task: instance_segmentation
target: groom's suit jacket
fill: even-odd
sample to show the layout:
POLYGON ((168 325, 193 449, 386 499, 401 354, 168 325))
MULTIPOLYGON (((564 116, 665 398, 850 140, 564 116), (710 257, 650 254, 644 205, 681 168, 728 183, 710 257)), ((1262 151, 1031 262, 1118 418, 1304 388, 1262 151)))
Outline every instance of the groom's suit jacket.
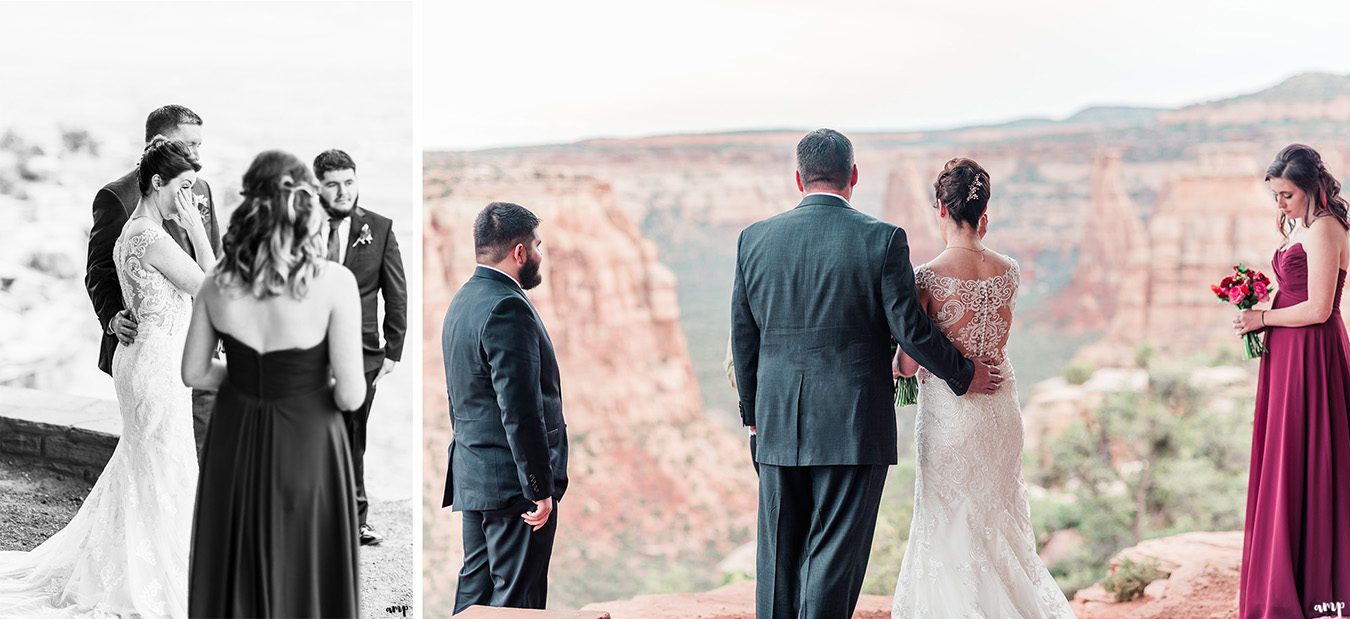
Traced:
POLYGON ((455 510, 486 511, 506 508, 524 498, 533 502, 551 496, 560 501, 567 486, 568 444, 562 410, 559 369, 550 337, 518 283, 504 273, 480 266, 452 300, 443 323, 442 345, 451 420, 454 434, 450 447, 443 506, 453 505, 455 510))
MULTIPOLYGON (((112 361, 118 340, 107 332, 109 322, 113 316, 125 308, 113 258, 113 247, 130 215, 136 208, 141 196, 138 185, 138 169, 134 169, 126 175, 105 185, 95 196, 92 207, 93 219, 88 248, 85 284, 103 332, 98 365, 102 371, 111 374, 112 361)), ((198 206, 215 256, 220 255, 220 234, 210 187, 205 180, 198 178, 192 189, 193 193, 204 201, 198 206)), ((195 252, 187 232, 175 222, 166 220, 162 225, 176 243, 195 259, 195 252)))
POLYGON ((857 211, 837 195, 811 194, 794 209, 751 225, 740 235, 732 302, 732 348, 743 424, 757 427, 757 463, 782 466, 885 465, 897 462, 897 438, 890 347, 892 337, 911 356, 963 395, 975 369, 933 324, 920 305, 904 230, 857 211))
POLYGON ((400 361, 405 339, 407 320, 406 280, 398 244, 392 229, 392 220, 358 205, 352 208, 349 234, 342 264, 354 274, 360 295, 362 311, 362 341, 364 357, 364 369, 368 373, 380 368, 384 359, 400 361), (383 323, 384 345, 380 343, 378 311, 378 298, 383 295, 385 312, 383 323))

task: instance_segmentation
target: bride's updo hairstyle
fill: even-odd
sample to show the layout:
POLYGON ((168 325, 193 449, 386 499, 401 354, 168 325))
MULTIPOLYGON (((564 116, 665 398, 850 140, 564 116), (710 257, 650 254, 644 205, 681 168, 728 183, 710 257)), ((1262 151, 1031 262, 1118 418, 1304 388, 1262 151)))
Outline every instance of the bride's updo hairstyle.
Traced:
POLYGON ((310 280, 326 261, 326 249, 322 236, 322 213, 317 194, 317 186, 311 170, 294 155, 280 151, 266 151, 256 157, 243 177, 243 201, 233 213, 222 244, 222 257, 214 275, 222 287, 238 287, 261 299, 286 293, 297 299, 306 294, 310 280))
POLYGON ((198 172, 202 167, 183 141, 168 139, 161 135, 155 135, 145 147, 138 168, 138 186, 141 196, 148 196, 152 190, 152 177, 158 174, 164 184, 188 170, 198 172))
MULTIPOLYGON (((1327 170, 1319 153, 1311 147, 1301 144, 1291 144, 1280 151, 1268 168, 1265 177, 1266 182, 1273 178, 1282 178, 1294 184, 1308 196, 1309 201, 1308 216, 1304 218, 1305 227, 1311 225, 1311 220, 1329 215, 1337 219, 1343 227, 1350 229, 1350 218, 1347 214, 1347 201, 1340 196, 1341 184, 1327 170)), ((1282 212, 1276 220, 1281 233, 1287 241, 1293 224, 1282 212)))
POLYGON ((947 162, 934 184, 936 199, 942 202, 957 222, 977 229, 981 216, 985 213, 991 193, 990 176, 976 161, 966 158, 954 158, 947 162))

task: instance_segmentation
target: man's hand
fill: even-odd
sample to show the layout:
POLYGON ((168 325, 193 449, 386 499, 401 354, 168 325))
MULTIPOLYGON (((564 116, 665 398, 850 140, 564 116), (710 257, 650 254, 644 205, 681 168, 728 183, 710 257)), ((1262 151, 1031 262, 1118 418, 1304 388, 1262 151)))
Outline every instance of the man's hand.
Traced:
POLYGON ((129 309, 124 309, 115 314, 111 320, 109 325, 111 331, 123 345, 131 345, 134 341, 137 334, 138 323, 129 309))
POLYGON ((377 385, 380 380, 391 371, 398 362, 385 358, 380 369, 372 382, 373 385, 377 385))
POLYGON ((999 390, 1003 377, 1000 370, 994 365, 991 359, 982 358, 974 360, 974 373, 966 394, 978 393, 983 394, 993 394, 999 390))
POLYGON ((534 501, 536 506, 535 510, 522 514, 522 518, 528 525, 532 526, 532 531, 538 531, 546 524, 553 509, 553 501, 552 497, 546 497, 545 499, 534 501))

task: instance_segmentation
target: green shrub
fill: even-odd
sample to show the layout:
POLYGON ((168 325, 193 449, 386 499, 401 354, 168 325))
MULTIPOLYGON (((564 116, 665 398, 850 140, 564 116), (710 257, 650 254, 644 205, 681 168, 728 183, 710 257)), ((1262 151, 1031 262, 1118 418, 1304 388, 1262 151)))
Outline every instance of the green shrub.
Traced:
POLYGON ((1169 577, 1169 573, 1160 570, 1156 561, 1152 560, 1145 563, 1140 563, 1127 559, 1122 559, 1114 572, 1100 583, 1106 591, 1113 594, 1116 602, 1124 602, 1141 599, 1148 584, 1156 580, 1169 577))
POLYGON ((1063 377, 1070 385, 1081 385, 1088 381, 1094 373, 1095 369, 1092 365, 1084 362, 1074 362, 1067 365, 1063 372, 1063 377))

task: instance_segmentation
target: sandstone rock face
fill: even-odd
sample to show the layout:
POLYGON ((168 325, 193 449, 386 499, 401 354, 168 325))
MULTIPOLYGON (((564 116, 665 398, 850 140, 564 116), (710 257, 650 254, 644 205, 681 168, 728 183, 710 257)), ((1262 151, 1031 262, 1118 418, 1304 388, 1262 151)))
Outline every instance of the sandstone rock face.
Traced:
POLYGON ((1098 330, 1108 325, 1117 312, 1121 297, 1130 295, 1128 289, 1123 288, 1128 273, 1126 268, 1136 248, 1145 241, 1145 232, 1138 208, 1131 200, 1125 189, 1120 149, 1106 149, 1096 153, 1091 173, 1088 211, 1080 243, 1078 266, 1064 299, 1053 310, 1063 313, 1063 324, 1074 330, 1098 330))
POLYGON ((887 178, 885 191, 880 218, 905 229, 910 247, 911 260, 917 264, 935 257, 944 247, 932 205, 934 200, 932 184, 936 177, 936 169, 931 161, 925 165, 913 157, 903 157, 896 161, 887 178))
MULTIPOLYGON (((444 454, 451 435, 439 338, 444 314, 455 292, 474 270, 471 224, 476 213, 491 200, 515 201, 540 215, 544 255, 543 284, 529 293, 549 332, 559 357, 570 443, 569 490, 559 507, 560 522, 554 557, 555 592, 566 601, 637 586, 664 562, 729 551, 753 535, 756 485, 747 450, 734 432, 707 419, 680 325, 674 278, 617 202, 612 187, 590 178, 561 175, 498 176, 495 171, 469 171, 470 177, 428 169, 426 185, 424 344, 424 429, 425 444, 424 489, 427 497, 440 497, 446 467, 444 454)), ((428 604, 435 608, 452 594, 460 557, 458 519, 428 502, 425 523, 428 604)))
POLYGON ((1152 583, 1146 588, 1144 599, 1120 603, 1114 602, 1112 596, 1098 585, 1079 592, 1071 603, 1078 619, 1228 619, 1237 617, 1239 576, 1243 538, 1242 531, 1227 532, 1197 532, 1150 540, 1123 551, 1113 558, 1109 569, 1112 574, 1123 559, 1139 563, 1156 562, 1160 570, 1170 573, 1170 577, 1152 583))
MULTIPOLYGON (((1202 160, 1199 168, 1170 182, 1164 191, 1158 211, 1149 221, 1145 241, 1137 247, 1122 278, 1122 292, 1107 340, 1127 348, 1139 342, 1174 351, 1238 343, 1230 331, 1226 331, 1235 309, 1217 301, 1208 287, 1230 273, 1234 264, 1242 262, 1273 277, 1269 253, 1280 243, 1267 193, 1259 176, 1250 175, 1249 169, 1260 169, 1257 156, 1247 157, 1248 167, 1235 169, 1202 160)), ((1235 158, 1231 153, 1223 153, 1225 162, 1235 158)))

